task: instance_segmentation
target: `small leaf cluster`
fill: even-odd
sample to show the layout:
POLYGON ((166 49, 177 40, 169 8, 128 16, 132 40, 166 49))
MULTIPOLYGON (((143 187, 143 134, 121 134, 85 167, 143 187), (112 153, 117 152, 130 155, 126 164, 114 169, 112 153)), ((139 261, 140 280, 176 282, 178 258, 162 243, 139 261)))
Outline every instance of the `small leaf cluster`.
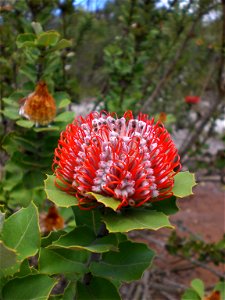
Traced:
POLYGON ((186 258, 191 258, 195 257, 198 261, 203 262, 209 263, 210 262, 216 265, 220 264, 225 263, 225 235, 221 240, 216 243, 206 243, 205 241, 194 236, 185 237, 181 237, 177 235, 176 231, 173 231, 169 238, 167 243, 166 248, 170 254, 175 255, 180 255, 186 258))
POLYGON ((216 284, 211 294, 207 296, 205 295, 208 294, 205 290, 204 282, 200 279, 196 278, 197 279, 192 280, 190 285, 192 286, 186 290, 182 296, 181 300, 203 300, 201 299, 209 300, 225 299, 225 283, 221 281, 216 284))

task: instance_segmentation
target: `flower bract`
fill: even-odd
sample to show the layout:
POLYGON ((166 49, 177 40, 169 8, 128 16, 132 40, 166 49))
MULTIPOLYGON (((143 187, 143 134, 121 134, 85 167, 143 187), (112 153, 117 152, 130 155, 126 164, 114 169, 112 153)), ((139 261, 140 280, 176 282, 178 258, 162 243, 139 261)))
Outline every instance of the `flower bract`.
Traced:
POLYGON ((61 133, 58 146, 55 150, 55 155, 53 164, 53 168, 56 176, 56 185, 70 194, 75 195, 78 199, 81 208, 90 209, 98 205, 94 198, 89 192, 91 192, 115 198, 118 202, 118 210, 123 207, 132 206, 140 206, 148 202, 157 201, 167 198, 171 196, 174 182, 174 176, 180 169, 180 161, 178 152, 169 134, 161 122, 154 123, 154 119, 149 119, 147 115, 140 113, 136 119, 130 110, 119 119, 116 115, 103 112, 92 112, 86 118, 80 117, 76 118, 73 123, 68 125, 65 131, 61 133))

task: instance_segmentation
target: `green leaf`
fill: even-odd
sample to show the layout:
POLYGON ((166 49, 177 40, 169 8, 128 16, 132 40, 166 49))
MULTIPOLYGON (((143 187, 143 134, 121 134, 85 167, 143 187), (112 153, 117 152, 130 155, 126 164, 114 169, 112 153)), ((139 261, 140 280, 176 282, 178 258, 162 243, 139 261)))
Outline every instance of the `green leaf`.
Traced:
POLYGON ((102 203, 107 207, 112 208, 115 212, 120 203, 119 201, 111 197, 106 197, 102 195, 91 192, 88 192, 90 193, 86 193, 92 195, 97 201, 98 202, 102 203))
POLYGON ((13 99, 12 100, 9 96, 9 98, 4 98, 2 99, 4 103, 17 109, 18 111, 19 107, 19 103, 17 102, 13 99))
POLYGON ((192 189, 197 183, 195 181, 195 175, 187 171, 183 172, 180 172, 174 176, 174 186, 172 191, 174 195, 174 196, 182 198, 190 195, 193 194, 192 189))
POLYGON ((74 112, 70 111, 66 111, 68 112, 64 112, 58 115, 54 120, 56 122, 64 122, 69 123, 73 121, 74 120, 74 116, 75 116, 74 112))
POLYGON ((52 52, 53 51, 59 50, 69 47, 71 47, 72 43, 71 41, 64 39, 60 40, 53 48, 52 47, 50 51, 52 52))
POLYGON ((42 248, 40 252, 39 261, 39 270, 41 273, 45 273, 50 275, 64 273, 62 274, 69 273, 74 273, 83 274, 87 272, 87 268, 85 264, 86 262, 88 257, 87 252, 83 251, 76 251, 68 249, 63 249, 51 250, 42 248))
POLYGON ((97 236, 99 229, 102 223, 101 219, 101 215, 99 211, 100 210, 82 210, 78 207, 77 206, 73 206, 72 208, 75 218, 76 224, 81 226, 85 224, 87 226, 92 230, 93 230, 96 236, 97 236))
POLYGON ((134 243, 130 241, 119 244, 119 252, 110 252, 103 254, 101 261, 97 262, 92 262, 90 266, 91 272, 96 276, 100 276, 105 278, 127 282, 140 279, 145 269, 149 267, 151 263, 155 253, 144 244, 142 243, 134 243))
POLYGON ((144 209, 134 209, 132 210, 128 210, 121 214, 117 214, 113 213, 108 215, 103 216, 103 220, 109 232, 128 232, 132 230, 139 229, 143 229, 158 230, 159 228, 166 227, 173 228, 169 221, 167 216, 161 212, 144 209))
POLYGON ((196 292, 200 297, 201 298, 203 298, 204 294, 204 284, 202 280, 198 279, 194 279, 191 283, 191 286, 196 292))
POLYGON ((34 122, 27 120, 19 120, 15 122, 17 123, 16 124, 19 126, 27 128, 30 128, 34 126, 34 122))
POLYGON ((52 175, 47 175, 47 179, 44 181, 45 187, 45 191, 47 195, 47 198, 60 207, 69 207, 73 206, 78 205, 78 201, 75 197, 70 195, 56 187, 55 184, 56 177, 52 175))
POLYGON ((55 92, 54 94, 54 98, 57 106, 58 108, 62 108, 66 106, 71 103, 70 97, 68 93, 64 92, 55 92))
POLYGON ((44 236, 41 240, 41 247, 45 247, 49 246, 53 242, 57 240, 63 235, 67 234, 66 232, 62 230, 57 230, 59 231, 51 231, 48 236, 44 236))
POLYGON ((70 99, 64 98, 66 99, 63 99, 59 102, 58 107, 58 108, 62 108, 66 107, 71 103, 70 99))
POLYGON ((32 202, 27 208, 23 208, 18 211, 9 217, 4 223, 2 231, 2 239, 5 245, 17 251, 19 260, 22 260, 27 257, 32 256, 36 254, 40 246, 40 236, 38 222, 38 212, 36 207, 32 202))
POLYGON ((181 300, 201 300, 200 296, 192 289, 187 289, 183 295, 182 294, 181 300))
POLYGON ((13 249, 11 249, 4 245, 2 241, 0 241, 0 269, 3 269, 11 267, 15 264, 16 264, 17 260, 17 255, 15 250, 13 249))
POLYGON ((88 300, 86 299, 95 300, 119 300, 121 299, 117 290, 115 286, 109 281, 103 278, 95 277, 94 276, 91 280, 90 284, 86 285, 80 282, 77 283, 77 285, 76 300, 88 300))
POLYGON ((60 36, 58 32, 53 30, 45 32, 39 34, 37 40, 37 44, 41 46, 54 46, 58 41, 60 36))
POLYGON ((49 296, 51 291, 57 282, 58 281, 46 275, 42 274, 38 274, 36 275, 31 275, 21 278, 16 278, 10 281, 4 286, 2 294, 3 294, 3 299, 6 300, 10 300, 14 299, 19 300, 47 300, 49 296))
POLYGON ((64 235, 58 239, 60 240, 55 241, 50 245, 47 247, 51 249, 54 248, 62 248, 73 249, 77 250, 82 249, 93 252, 99 253, 106 252, 112 250, 117 251, 117 239, 115 235, 111 234, 107 236, 100 238, 96 238, 96 236, 92 230, 86 226, 81 226, 77 227, 72 231, 65 235, 64 235))
POLYGON ((25 259, 21 264, 19 270, 15 275, 14 273, 14 277, 22 277, 27 276, 32 274, 32 272, 36 274, 37 274, 37 270, 32 267, 30 267, 28 259, 25 259))
POLYGON ((36 36, 34 34, 30 33, 22 33, 24 34, 19 34, 16 40, 16 41, 18 48, 20 48, 24 46, 25 43, 26 45, 28 41, 28 44, 34 42, 36 38, 36 36))
POLYGON ((72 282, 70 282, 67 286, 64 291, 63 300, 68 300, 75 299, 76 291, 76 283, 72 282))
POLYGON ((154 202, 151 204, 153 209, 154 210, 162 212, 167 215, 171 215, 177 213, 179 209, 178 208, 176 204, 176 198, 177 197, 173 196, 167 199, 161 200, 163 201, 154 202))
POLYGON ((0 110, 1 113, 8 118, 12 120, 16 120, 20 118, 19 114, 19 110, 17 109, 15 109, 11 107, 9 108, 5 108, 4 110, 0 110))

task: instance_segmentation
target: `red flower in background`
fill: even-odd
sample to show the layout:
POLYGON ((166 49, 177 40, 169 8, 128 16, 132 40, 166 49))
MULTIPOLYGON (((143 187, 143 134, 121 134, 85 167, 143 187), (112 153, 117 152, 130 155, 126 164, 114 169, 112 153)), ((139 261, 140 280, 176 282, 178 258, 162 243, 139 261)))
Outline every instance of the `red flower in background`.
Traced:
POLYGON ((202 99, 198 96, 186 96, 185 98, 185 102, 189 104, 196 104, 200 102, 201 100, 202 99))
POLYGON ((68 125, 65 131, 61 133, 57 149, 56 147, 53 166, 56 176, 61 182, 63 186, 56 180, 56 185, 70 194, 75 195, 78 199, 81 208, 90 209, 97 205, 94 198, 86 193, 91 192, 113 197, 118 200, 118 209, 127 206, 139 206, 149 201, 155 201, 164 199, 172 195, 171 191, 174 183, 173 177, 181 168, 177 150, 168 132, 160 122, 154 123, 153 119, 149 120, 147 115, 143 114, 139 114, 138 118, 134 119, 132 112, 127 111, 122 118, 118 118, 113 114, 93 112, 85 118, 80 117, 75 119, 73 123, 68 125))
POLYGON ((55 102, 53 98, 49 92, 47 86, 45 82, 42 81, 37 84, 35 91, 29 95, 28 96, 28 97, 22 99, 21 103, 22 105, 20 109, 20 114, 25 116, 28 119, 36 123, 41 125, 45 125, 51 122, 54 118, 56 114, 56 107, 55 102))

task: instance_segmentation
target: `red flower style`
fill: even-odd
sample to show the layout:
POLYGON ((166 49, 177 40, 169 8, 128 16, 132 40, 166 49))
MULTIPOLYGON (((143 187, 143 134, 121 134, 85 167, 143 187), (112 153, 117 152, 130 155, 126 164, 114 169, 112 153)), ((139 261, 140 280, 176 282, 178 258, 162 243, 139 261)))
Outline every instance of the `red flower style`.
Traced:
POLYGON ((185 98, 185 102, 189 104, 196 104, 200 102, 201 100, 202 99, 198 96, 186 96, 185 98))
POLYGON ((90 209, 98 205, 93 196, 87 193, 92 192, 113 197, 118 200, 118 210, 127 206, 140 206, 147 202, 151 202, 161 200, 171 196, 174 182, 174 176, 181 168, 179 156, 176 148, 169 134, 161 122, 154 123, 154 119, 149 120, 147 115, 143 114, 139 114, 137 119, 134 119, 132 112, 128 110, 122 118, 117 118, 114 114, 93 112, 89 114, 86 118, 79 117, 75 119, 73 123, 68 125, 65 131, 61 133, 58 146, 55 150, 55 155, 53 165, 53 169, 57 178, 56 185, 68 193, 74 195, 78 198, 80 208, 86 209, 90 209))

